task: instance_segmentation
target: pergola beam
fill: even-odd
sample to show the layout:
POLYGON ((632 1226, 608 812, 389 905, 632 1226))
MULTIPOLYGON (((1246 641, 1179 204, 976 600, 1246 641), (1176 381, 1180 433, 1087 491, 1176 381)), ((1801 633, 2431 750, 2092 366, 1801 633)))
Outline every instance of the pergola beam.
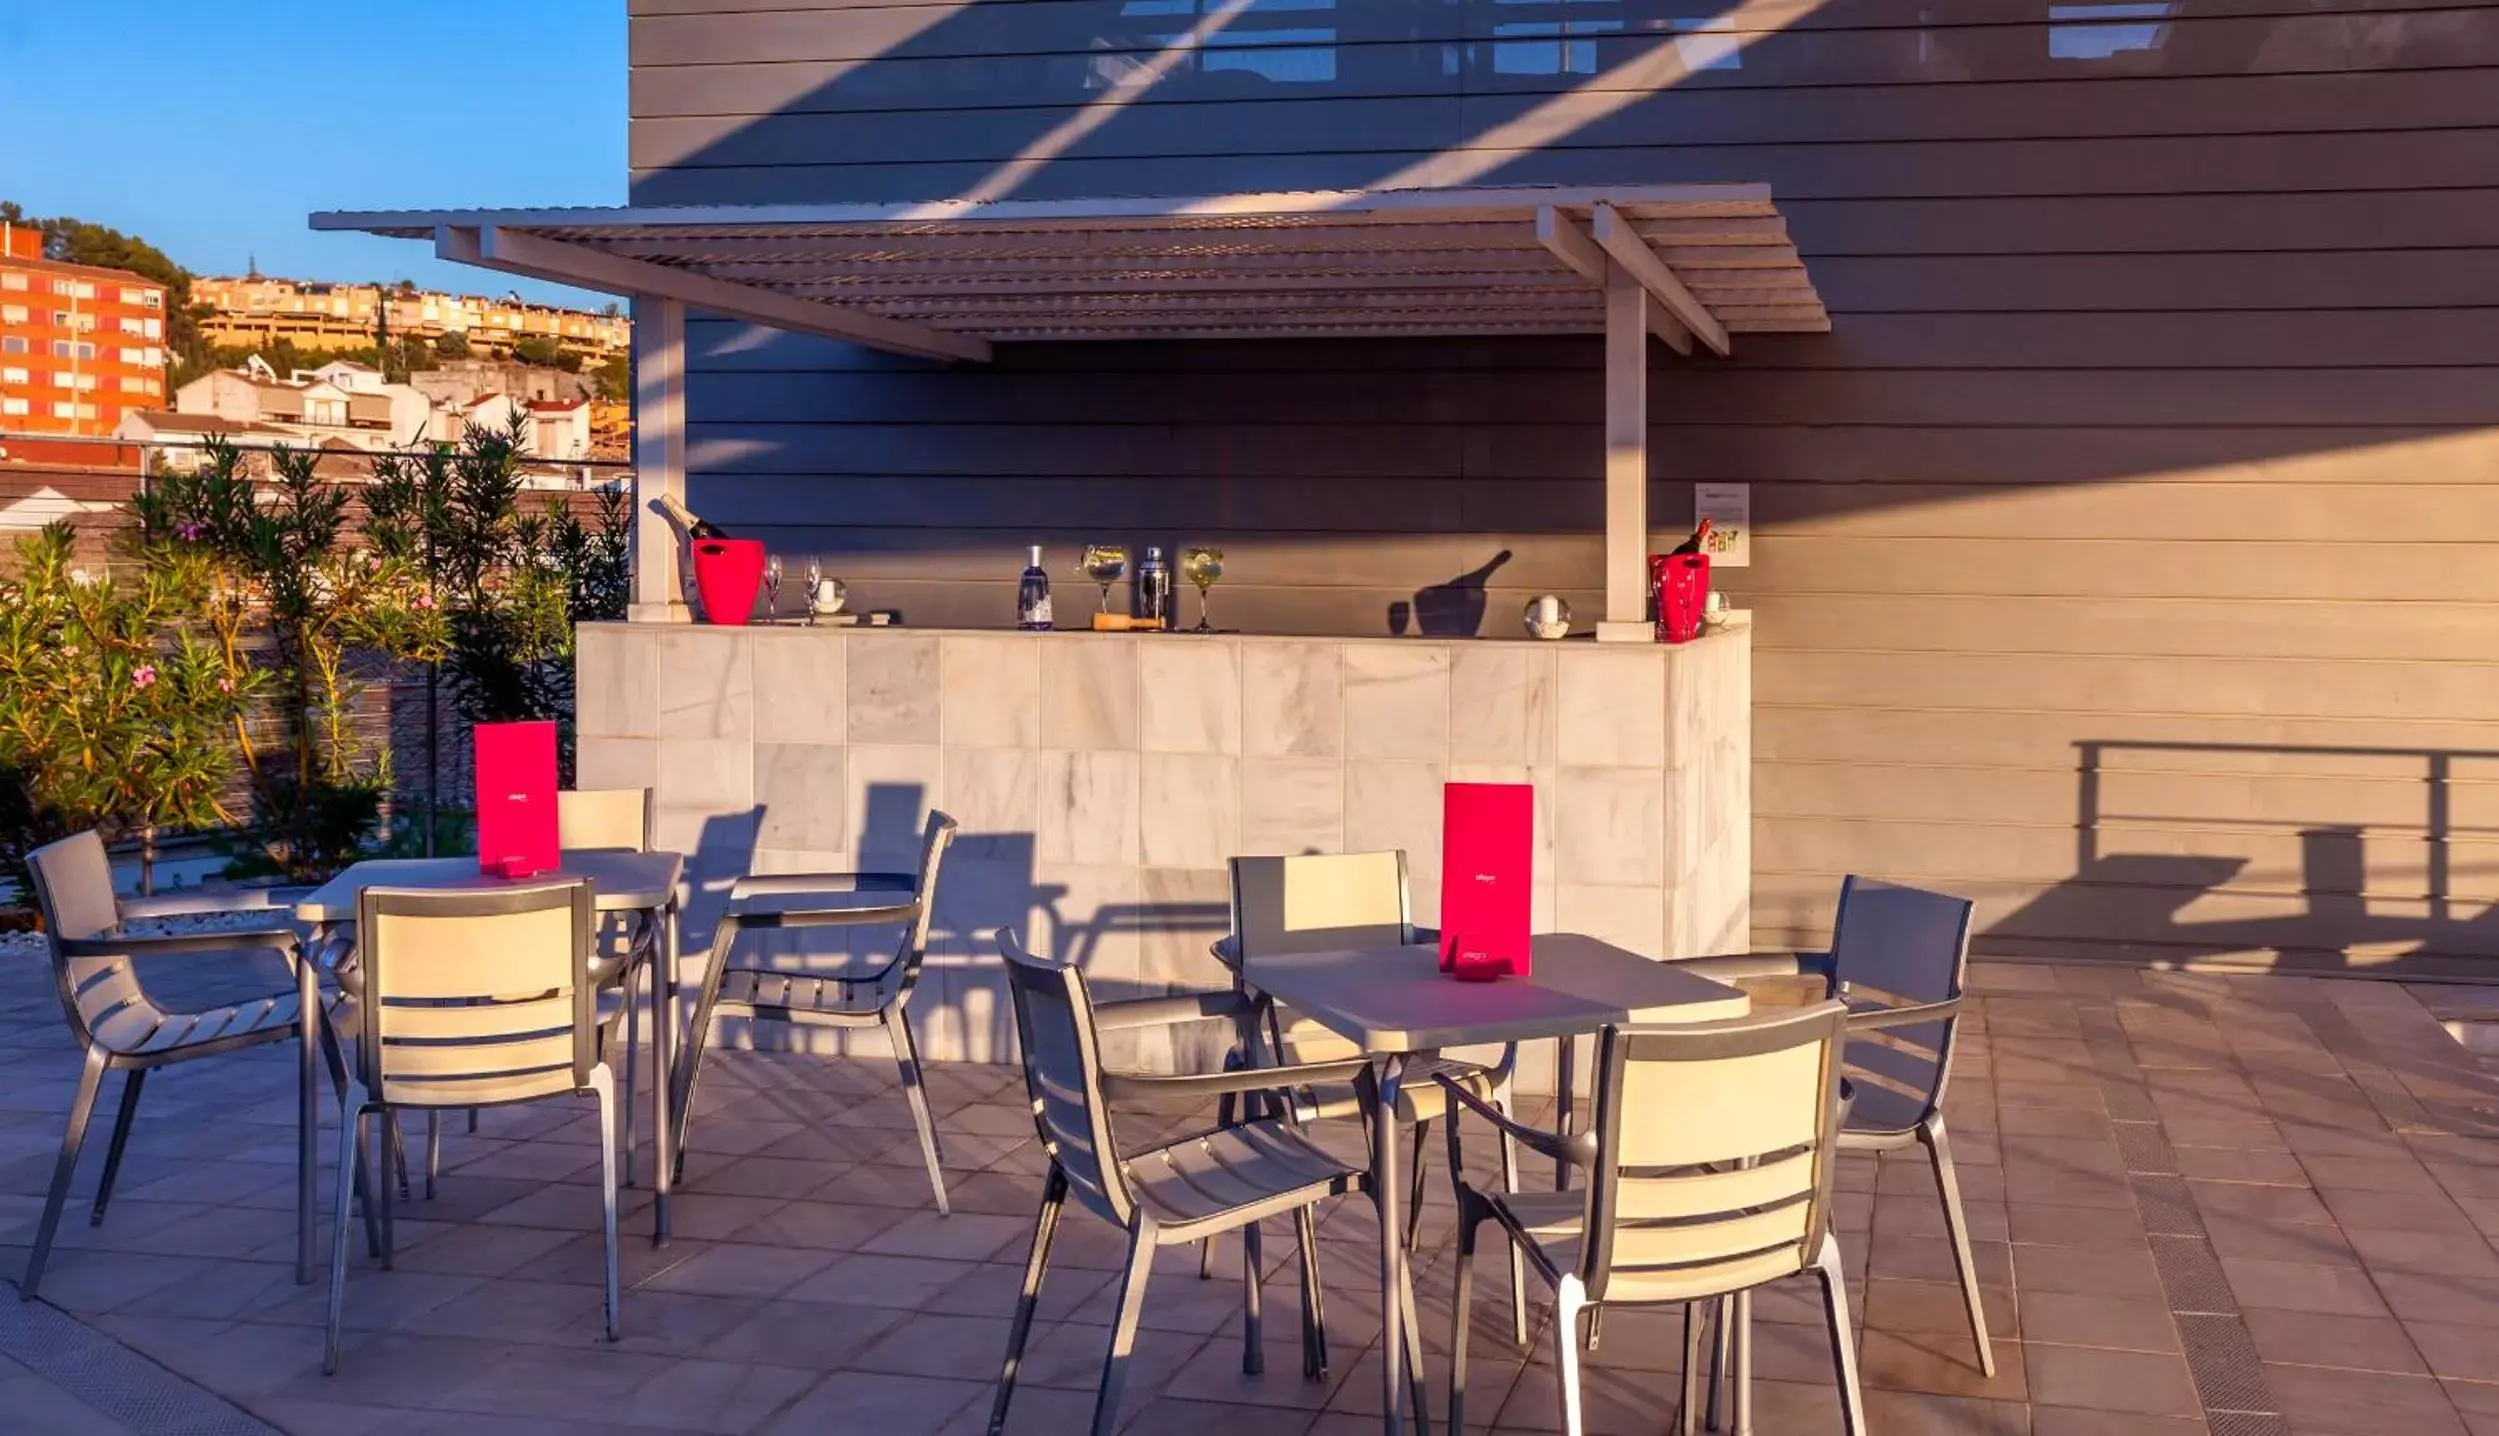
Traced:
POLYGON ((1631 223, 1607 203, 1593 205, 1592 235, 1596 244, 1628 272, 1687 329, 1717 355, 1726 356, 1732 347, 1726 329, 1674 274, 1633 229, 1631 223))
POLYGON ((929 359, 988 362, 993 350, 986 340, 795 297, 774 291, 490 225, 474 228, 445 226, 437 230, 437 253, 443 258, 536 278, 634 297, 671 300, 707 312, 791 331, 813 334, 891 352, 929 359))
MULTIPOLYGON (((1592 286, 1602 291, 1607 289, 1615 266, 1607 250, 1599 245, 1554 206, 1539 206, 1536 219, 1536 237, 1553 255, 1592 286)), ((1691 331, 1660 306, 1644 306, 1648 331, 1680 355, 1690 356, 1693 345, 1691 331)))

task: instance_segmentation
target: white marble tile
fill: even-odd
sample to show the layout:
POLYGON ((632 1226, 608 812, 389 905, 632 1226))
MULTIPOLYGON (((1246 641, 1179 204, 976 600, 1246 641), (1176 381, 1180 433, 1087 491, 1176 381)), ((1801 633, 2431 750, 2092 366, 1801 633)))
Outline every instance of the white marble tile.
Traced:
POLYGON ((1032 748, 1038 741, 1040 714, 1040 648, 1051 640, 1044 635, 1006 636, 945 635, 940 640, 942 742, 949 747, 1008 749, 1032 748))
POLYGON ((1041 769, 1039 753, 1017 749, 943 748, 941 805, 961 826, 961 840, 979 839, 987 849, 1002 847, 995 839, 1018 838, 1026 855, 1037 850, 1041 769))
POLYGON ((1056 638, 1037 644, 1040 668, 1040 742, 1043 747, 1073 751, 1130 752, 1140 745, 1140 682, 1138 649, 1142 640, 1119 636, 1080 636, 1069 639, 1056 638))
POLYGON ((840 850, 847 848, 847 787, 844 775, 846 750, 841 745, 824 743, 758 743, 754 749, 754 790, 762 810, 758 842, 769 848, 840 850))
POLYGON ((1239 823, 1238 759, 1218 755, 1149 753, 1143 756, 1140 780, 1141 858, 1150 867, 1221 869, 1237 848, 1239 823))
POLYGON ((1211 945, 1229 930, 1229 876, 1224 866, 1182 868, 1147 867, 1140 870, 1140 900, 1134 919, 1140 932, 1139 979, 1184 989, 1207 990, 1231 985, 1231 972, 1210 954, 1211 945))
POLYGON ((1556 652, 1550 646, 1521 644, 1481 644, 1456 647, 1452 652, 1450 758, 1455 763, 1502 764, 1546 764, 1555 759, 1556 652))
POLYGON ((1140 851, 1139 782, 1140 756, 1132 752, 1067 752, 1046 750, 1040 753, 1039 824, 1041 857, 1044 861, 1076 865, 1137 864, 1140 851))
POLYGON ((940 680, 939 639, 932 635, 880 633, 850 635, 846 641, 847 742, 876 744, 935 743, 939 741, 940 680))
POLYGON ((917 865, 922 830, 930 808, 940 806, 941 750, 933 746, 852 744, 845 759, 846 804, 851 847, 858 855, 863 868, 885 871, 909 871, 917 865))
POLYGON ((1142 875, 1134 863, 1100 864, 1044 861, 1035 868, 1035 889, 1044 898, 1036 906, 1029 931, 1021 934, 1031 952, 1075 963, 1091 978, 1098 973, 1117 980, 1131 980, 1139 970, 1138 956, 1144 924, 1138 918, 1142 875))
POLYGON ((614 625, 585 625, 578 631, 576 655, 577 723, 581 738, 650 738, 658 736, 658 645, 663 629, 614 625))
POLYGON ((657 744, 654 778, 654 801, 662 807, 682 809, 744 810, 754 803, 753 744, 725 739, 680 739, 657 744))
POLYGON ((1242 752, 1249 757, 1335 758, 1343 752, 1344 725, 1338 656, 1341 644, 1259 642, 1241 644, 1242 752))
POLYGON ((845 672, 849 638, 825 631, 800 628, 777 628, 758 631, 751 639, 755 694, 755 737, 760 742, 841 743, 847 736, 845 672))
POLYGON ((1245 758, 1241 771, 1241 854, 1333 853, 1345 850, 1345 765, 1336 759, 1245 758))
POLYGON ((1450 744, 1451 646, 1440 643, 1361 643, 1342 645, 1340 655, 1342 679, 1346 753, 1349 758, 1393 758, 1444 761, 1450 744))
POLYGON ((658 736, 664 739, 729 739, 751 741, 754 730, 754 692, 750 637, 742 630, 695 625, 672 628, 661 635, 658 645, 658 736))
POLYGON ((1656 958, 1664 953, 1664 896, 1658 887, 1562 885, 1556 889, 1556 924, 1560 931, 1583 933, 1645 956, 1656 958))
POLYGON ((1558 655, 1557 745, 1559 761, 1570 765, 1659 767, 1664 763, 1666 722, 1665 656, 1656 645, 1589 645, 1567 645, 1558 655))
POLYGON ((1564 768, 1558 770, 1554 800, 1557 880, 1565 885, 1657 885, 1666 880, 1664 784, 1656 770, 1636 768, 1564 768))
POLYGON ((1446 766, 1435 762, 1359 761, 1345 764, 1345 850, 1355 852, 1401 849, 1406 852, 1416 922, 1435 923, 1438 915, 1441 866, 1443 805, 1446 766))
POLYGON ((649 738, 600 737, 583 734, 577 744, 575 786, 583 789, 656 787, 658 772, 658 742, 649 738))
POLYGON ((1141 684, 1141 742, 1147 753, 1238 755, 1240 748, 1239 642, 1223 639, 1165 637, 1136 638, 1141 684))

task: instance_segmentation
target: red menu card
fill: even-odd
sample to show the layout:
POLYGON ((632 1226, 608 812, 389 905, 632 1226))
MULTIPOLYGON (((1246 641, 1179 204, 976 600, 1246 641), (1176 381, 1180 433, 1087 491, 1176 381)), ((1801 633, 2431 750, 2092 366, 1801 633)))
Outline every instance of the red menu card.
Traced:
POLYGON ((1450 783, 1445 785, 1440 970, 1465 980, 1486 980, 1506 974, 1526 975, 1530 970, 1531 888, 1533 873, 1533 788, 1525 784, 1450 783))
POLYGON ((479 723, 474 727, 478 852, 482 871, 506 877, 525 877, 558 867, 557 765, 556 726, 552 721, 479 723))

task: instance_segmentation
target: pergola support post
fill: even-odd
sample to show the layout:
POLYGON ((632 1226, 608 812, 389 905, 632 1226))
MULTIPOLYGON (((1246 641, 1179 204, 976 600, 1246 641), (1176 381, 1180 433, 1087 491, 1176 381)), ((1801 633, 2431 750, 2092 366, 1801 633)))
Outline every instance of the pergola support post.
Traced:
POLYGON ((1600 642, 1654 642, 1654 627, 1647 614, 1648 484, 1647 423, 1647 339, 1651 329, 1653 299, 1637 277, 1621 263, 1608 260, 1605 273, 1605 612, 1595 635, 1600 642))
POLYGON ((631 301, 634 390, 632 585, 628 617, 635 623, 690 623, 680 567, 680 534, 653 501, 663 495, 682 504, 685 496, 685 305, 676 299, 637 295, 631 301))

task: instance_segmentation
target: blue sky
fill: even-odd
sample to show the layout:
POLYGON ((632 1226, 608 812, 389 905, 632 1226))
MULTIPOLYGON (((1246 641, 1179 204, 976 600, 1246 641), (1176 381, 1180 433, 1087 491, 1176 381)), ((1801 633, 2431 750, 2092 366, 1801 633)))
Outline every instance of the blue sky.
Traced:
POLYGON ((240 273, 255 254, 264 274, 347 281, 414 279, 426 286, 580 302, 605 298, 437 262, 423 243, 309 232, 304 217, 316 209, 621 203, 625 197, 627 84, 625 0, 0 0, 0 194, 37 215, 69 214, 143 236, 196 273, 240 273))

